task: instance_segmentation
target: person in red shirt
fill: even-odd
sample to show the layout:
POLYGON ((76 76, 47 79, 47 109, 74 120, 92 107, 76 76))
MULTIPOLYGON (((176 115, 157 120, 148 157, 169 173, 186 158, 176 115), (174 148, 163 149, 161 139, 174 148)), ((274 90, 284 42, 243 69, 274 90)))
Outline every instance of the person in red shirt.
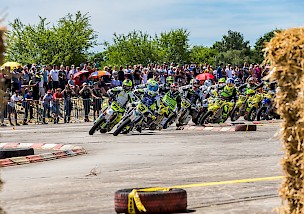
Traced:
POLYGON ((60 112, 60 105, 63 99, 63 96, 61 92, 61 88, 57 88, 55 93, 53 95, 53 102, 54 120, 54 124, 58 124, 59 120, 59 116, 63 117, 62 116, 60 112))

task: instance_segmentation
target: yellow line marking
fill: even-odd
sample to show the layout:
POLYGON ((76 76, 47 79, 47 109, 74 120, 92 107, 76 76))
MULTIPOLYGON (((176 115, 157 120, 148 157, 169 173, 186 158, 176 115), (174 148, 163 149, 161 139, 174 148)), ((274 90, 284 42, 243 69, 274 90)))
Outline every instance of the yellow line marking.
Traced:
POLYGON ((184 188, 201 187, 211 186, 220 185, 232 184, 243 183, 247 183, 254 182, 265 181, 276 180, 284 178, 284 176, 273 176, 273 177, 255 178, 246 179, 238 180, 223 181, 213 182, 200 183, 194 184, 183 185, 170 187, 171 188, 184 188))

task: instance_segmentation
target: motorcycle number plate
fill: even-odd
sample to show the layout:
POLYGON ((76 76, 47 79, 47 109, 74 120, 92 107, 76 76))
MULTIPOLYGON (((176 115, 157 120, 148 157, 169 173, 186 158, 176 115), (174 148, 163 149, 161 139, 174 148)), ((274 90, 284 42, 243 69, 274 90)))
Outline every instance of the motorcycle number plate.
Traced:
POLYGON ((181 106, 184 108, 187 108, 191 105, 188 101, 184 100, 181 102, 181 106))
POLYGON ((121 110, 121 108, 117 102, 113 102, 111 106, 114 111, 116 111, 116 112, 121 110))
POLYGON ((138 111, 142 113, 145 113, 148 109, 145 105, 140 103, 139 105, 138 103, 138 111))

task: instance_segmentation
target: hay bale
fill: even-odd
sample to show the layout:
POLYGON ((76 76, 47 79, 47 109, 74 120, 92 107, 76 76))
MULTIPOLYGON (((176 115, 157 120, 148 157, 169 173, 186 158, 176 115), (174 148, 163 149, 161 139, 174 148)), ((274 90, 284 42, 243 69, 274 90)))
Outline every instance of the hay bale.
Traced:
MULTIPOLYGON (((4 36, 5 28, 0 26, 0 64, 1 66, 3 61, 5 48, 4 43, 4 36)), ((2 113, 4 106, 2 105, 3 101, 3 97, 4 93, 2 89, 4 88, 3 84, 4 84, 1 80, 0 83, 0 110, 2 113)), ((0 214, 4 214, 5 213, 3 209, 0 206, 0 214)), ((3 183, 1 179, 0 180, 0 190, 2 189, 3 183)))
POLYGON ((286 213, 293 214, 304 213, 304 128, 304 28, 292 28, 276 34, 276 35, 266 46, 266 61, 271 63, 273 70, 270 77, 273 80, 278 80, 278 84, 280 88, 276 100, 279 114, 283 117, 283 126, 284 130, 282 135, 284 147, 284 157, 282 161, 283 170, 286 177, 283 182, 280 189, 280 193, 282 200, 282 206, 279 210, 280 213, 286 213))

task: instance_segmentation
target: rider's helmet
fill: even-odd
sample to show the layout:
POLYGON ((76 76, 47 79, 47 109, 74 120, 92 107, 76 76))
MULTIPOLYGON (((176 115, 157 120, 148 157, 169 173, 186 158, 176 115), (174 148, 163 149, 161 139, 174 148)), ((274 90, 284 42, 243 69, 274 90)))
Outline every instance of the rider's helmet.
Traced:
POLYGON ((170 85, 174 82, 174 78, 171 76, 170 76, 166 78, 166 82, 170 85))
POLYGON ((125 91, 130 91, 132 88, 132 81, 128 79, 127 79, 123 81, 122 86, 125 91))
POLYGON ((179 86, 177 82, 175 82, 171 84, 170 87, 170 92, 172 96, 174 96, 178 94, 179 92, 178 93, 179 87, 179 86))
POLYGON ((254 95, 255 94, 255 90, 251 89, 247 89, 246 92, 247 95, 254 95))
POLYGON ((251 77, 248 79, 248 83, 250 87, 254 87, 255 86, 255 82, 253 77, 251 77))
POLYGON ((219 86, 220 85, 226 82, 226 79, 224 78, 220 78, 218 82, 219 86))
POLYGON ((192 84, 192 88, 195 90, 199 89, 200 85, 200 80, 196 79, 194 79, 191 84, 192 84))
POLYGON ((212 84, 212 80, 209 79, 205 81, 204 84, 205 86, 210 87, 212 84))
POLYGON ((150 96, 156 96, 158 93, 159 84, 154 80, 152 82, 151 80, 147 87, 147 91, 150 96))
POLYGON ((241 84, 241 80, 238 78, 237 77, 234 81, 235 86, 237 86, 237 87, 241 84))
POLYGON ((151 82, 155 81, 156 82, 153 78, 149 78, 151 79, 148 79, 147 84, 149 84, 151 82))
POLYGON ((230 78, 229 77, 226 81, 226 85, 232 87, 234 84, 234 79, 230 78))

